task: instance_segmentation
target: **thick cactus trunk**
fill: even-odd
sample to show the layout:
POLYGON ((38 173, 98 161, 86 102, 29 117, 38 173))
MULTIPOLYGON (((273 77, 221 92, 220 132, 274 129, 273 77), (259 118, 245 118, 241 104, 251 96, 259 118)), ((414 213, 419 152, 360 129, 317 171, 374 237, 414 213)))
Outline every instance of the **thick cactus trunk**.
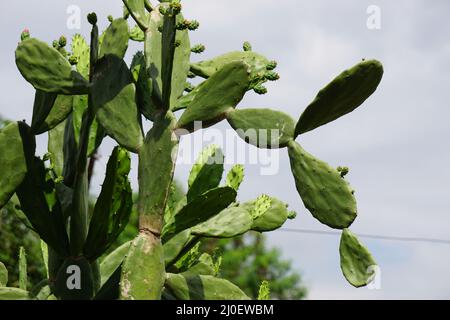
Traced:
POLYGON ((161 233, 164 223, 164 212, 172 181, 178 146, 178 139, 174 132, 176 120, 171 111, 156 116, 153 127, 148 134, 144 144, 139 153, 139 170, 138 174, 139 184, 139 198, 138 202, 139 220, 139 235, 134 241, 123 267, 121 283, 121 299, 160 299, 165 277, 164 257, 161 240, 161 233))

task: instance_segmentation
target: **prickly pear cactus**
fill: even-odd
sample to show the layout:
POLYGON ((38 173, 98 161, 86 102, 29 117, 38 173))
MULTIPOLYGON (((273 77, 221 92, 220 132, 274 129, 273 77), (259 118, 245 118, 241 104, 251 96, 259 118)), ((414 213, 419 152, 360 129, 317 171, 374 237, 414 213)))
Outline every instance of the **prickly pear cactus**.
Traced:
MULTIPOLYGON (((186 195, 178 202, 173 201, 172 184, 180 137, 198 129, 198 122, 204 129, 225 119, 243 140, 259 148, 287 148, 296 189, 305 206, 317 220, 330 227, 343 230, 340 250, 342 271, 349 282, 357 287, 368 284, 373 274, 365 272, 376 263, 369 252, 348 229, 358 215, 353 189, 345 179, 348 168, 335 169, 307 152, 296 140, 298 136, 335 120, 359 107, 376 89, 383 75, 382 65, 376 60, 363 61, 344 72, 322 89, 296 122, 288 114, 270 109, 240 108, 239 103, 250 90, 262 95, 267 92, 264 82, 278 80, 277 63, 254 51, 250 43, 244 42, 243 51, 233 51, 205 61, 193 62, 190 55, 205 51, 203 44, 191 46, 189 33, 199 28, 199 22, 184 18, 180 0, 160 1, 154 5, 146 0, 123 0, 124 17, 108 17, 110 24, 103 33, 99 34, 95 12, 87 16, 92 28, 89 42, 79 35, 73 36, 70 48, 66 48, 67 40, 64 36, 49 45, 32 37, 27 29, 23 33, 15 54, 18 70, 36 91, 31 125, 21 122, 10 122, 0 130, 0 163, 5 170, 0 179, 0 208, 16 193, 26 224, 35 230, 41 238, 48 278, 37 288, 27 288, 25 252, 20 253, 20 288, 7 288, 7 271, 0 262, 0 299, 249 299, 240 289, 226 280, 217 277, 221 262, 198 250, 202 238, 231 238, 250 231, 267 232, 278 229, 295 216, 282 201, 264 194, 251 201, 240 202, 236 195, 244 175, 244 166, 236 165, 224 176, 223 153, 217 146, 210 146, 203 151, 191 172, 186 195), (107 134, 118 143, 109 159, 101 192, 94 206, 93 214, 89 215, 89 162, 107 134), (128 178, 130 167, 130 152, 136 153, 139 160, 138 172, 139 194, 136 207, 139 213, 139 235, 103 258, 105 253, 125 227, 133 207, 132 192, 128 178), (36 157, 36 135, 48 133, 48 153, 42 158, 36 157), (143 44, 142 50, 135 55, 130 66, 123 60, 128 48, 129 39, 143 44), (142 123, 144 117, 154 123, 151 131, 144 133, 142 123), (196 77, 205 79, 196 86, 189 84, 187 80, 196 77)), ((269 292, 266 282, 262 292, 269 292)))

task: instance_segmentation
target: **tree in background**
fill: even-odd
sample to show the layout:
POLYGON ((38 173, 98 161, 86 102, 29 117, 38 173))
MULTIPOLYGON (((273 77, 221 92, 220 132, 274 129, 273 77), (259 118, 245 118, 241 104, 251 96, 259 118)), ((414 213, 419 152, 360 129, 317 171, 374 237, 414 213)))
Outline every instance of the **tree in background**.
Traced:
POLYGON ((306 296, 307 291, 301 281, 301 277, 297 272, 293 271, 291 262, 287 260, 283 260, 281 252, 278 248, 269 249, 266 245, 266 238, 262 233, 253 232, 241 237, 230 239, 208 239, 203 242, 203 250, 213 255, 220 256, 222 261, 220 271, 220 276, 230 280, 237 285, 248 295, 253 298, 258 297, 260 285, 264 280, 268 281, 270 290, 270 298, 283 300, 302 299, 306 296))

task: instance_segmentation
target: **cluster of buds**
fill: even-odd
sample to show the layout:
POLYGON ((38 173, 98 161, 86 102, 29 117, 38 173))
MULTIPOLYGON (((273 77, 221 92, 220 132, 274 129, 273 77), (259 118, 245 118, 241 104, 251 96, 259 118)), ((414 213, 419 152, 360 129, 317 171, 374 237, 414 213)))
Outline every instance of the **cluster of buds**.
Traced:
POLYGON ((178 22, 176 26, 177 30, 184 30, 189 29, 187 30, 193 31, 197 30, 199 27, 199 22, 195 20, 187 20, 185 19, 184 21, 178 22))
POLYGON ((250 42, 246 41, 246 43, 245 41, 243 45, 243 49, 246 53, 248 51, 252 51, 252 44, 251 46, 250 42))
POLYGON ((261 95, 266 94, 268 90, 267 89, 266 87, 260 84, 260 85, 255 86, 253 90, 254 90, 254 92, 261 95))
POLYGON ((267 71, 265 74, 265 79, 269 80, 270 81, 276 81, 280 79, 280 77, 278 73, 274 71, 267 71))
POLYGON ((343 179, 349 172, 349 168, 347 167, 341 167, 340 165, 337 169, 338 173, 339 171, 341 176, 343 179))
POLYGON ((198 53, 199 54, 204 52, 206 48, 205 47, 203 44, 199 44, 195 45, 195 46, 191 48, 191 52, 196 53, 198 53))
POLYGON ((271 61, 270 61, 268 65, 267 64, 266 69, 270 71, 275 69, 277 66, 277 62, 273 60, 271 61))

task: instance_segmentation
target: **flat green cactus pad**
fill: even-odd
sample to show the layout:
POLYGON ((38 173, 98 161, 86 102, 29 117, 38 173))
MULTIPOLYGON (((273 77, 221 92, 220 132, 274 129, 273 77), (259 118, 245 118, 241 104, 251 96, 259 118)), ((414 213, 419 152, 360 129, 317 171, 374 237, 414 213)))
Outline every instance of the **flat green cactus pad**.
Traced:
POLYGON ((73 70, 69 62, 55 49, 49 46, 45 43, 36 39, 30 38, 20 43, 16 51, 16 64, 23 77, 37 89, 48 93, 65 94, 87 94, 89 90, 89 82, 80 74, 73 70))
POLYGON ((128 48, 129 36, 129 27, 127 22, 124 18, 120 18, 112 21, 111 25, 106 29, 99 51, 99 58, 103 57, 104 55, 111 54, 115 55, 120 58, 124 58, 126 52, 128 48))
POLYGON ((294 132, 295 124, 293 119, 288 115, 282 112, 269 109, 243 109, 239 110, 234 110, 227 115, 227 119, 230 124, 237 132, 240 137, 247 142, 260 148, 282 148, 287 146, 288 142, 292 140, 294 136, 294 132))
POLYGON ((171 274, 167 274, 166 287, 177 299, 182 300, 250 300, 250 298, 239 288, 227 280, 217 278, 212 276, 198 275, 191 275, 185 276, 181 274, 171 274))
POLYGON ((166 241, 178 233, 186 229, 190 228, 211 218, 229 206, 235 199, 237 194, 235 190, 229 187, 220 187, 207 191, 190 202, 185 206, 175 215, 171 221, 168 221, 163 230, 163 239, 166 241))
POLYGON ((20 128, 21 124, 16 122, 10 123, 0 130, 0 150, 3 150, 0 154, 0 166, 4 169, 0 177, 0 208, 4 206, 9 200, 17 188, 23 180, 27 171, 27 167, 25 158, 24 147, 21 135, 20 128), (14 168, 14 170, 8 170, 5 168, 14 168))
POLYGON ((120 266, 124 260, 130 248, 132 241, 128 241, 123 244, 105 257, 100 264, 101 286, 103 286, 106 282, 114 273, 120 266))
POLYGON ((225 118, 226 113, 234 109, 244 96, 249 84, 249 76, 248 65, 240 61, 235 61, 226 65, 207 80, 201 84, 195 97, 187 109, 182 115, 177 124, 177 127, 190 130, 194 128, 194 121, 203 121, 203 128, 218 122, 225 118))
POLYGON ((342 271, 345 277, 350 284, 356 287, 360 287, 365 286, 373 280, 375 270, 374 268, 378 265, 368 250, 350 230, 344 229, 341 236, 340 246, 339 249, 341 262, 340 263, 342 271))
POLYGON ((218 214, 205 222, 196 226, 191 229, 192 234, 204 237, 225 238, 231 238, 242 234, 248 231, 252 228, 253 220, 251 214, 243 208, 237 207, 231 207, 222 211, 218 214))
POLYGON ((161 243, 152 235, 145 233, 140 233, 133 241, 129 251, 122 266, 122 273, 120 283, 120 299, 125 300, 159 300, 161 297, 161 289, 164 283, 165 270, 164 269, 164 255, 161 243))
POLYGON ((0 287, 0 300, 29 300, 31 299, 30 295, 28 291, 17 288, 7 287, 0 287))
POLYGON ((326 124, 346 114, 351 112, 361 105, 364 101, 374 93, 382 78, 383 74, 383 68, 381 63, 375 60, 368 60, 360 63, 337 76, 333 81, 320 91, 312 103, 305 109, 298 122, 295 131, 295 136, 312 130, 318 127, 326 124))
POLYGON ((297 143, 292 141, 288 147, 292 173, 294 175, 296 186, 305 206, 312 214, 316 219, 332 228, 341 229, 349 227, 357 216, 356 200, 353 195, 353 191, 348 183, 343 179, 338 171, 327 164, 308 153, 297 143))
POLYGON ((191 64, 191 71, 195 74, 204 78, 208 78, 228 64, 235 61, 243 61, 250 67, 250 78, 251 80, 247 89, 253 89, 257 85, 266 81, 265 76, 267 70, 266 68, 270 61, 262 55, 252 51, 240 52, 237 51, 233 52, 227 53, 209 60, 191 64))

